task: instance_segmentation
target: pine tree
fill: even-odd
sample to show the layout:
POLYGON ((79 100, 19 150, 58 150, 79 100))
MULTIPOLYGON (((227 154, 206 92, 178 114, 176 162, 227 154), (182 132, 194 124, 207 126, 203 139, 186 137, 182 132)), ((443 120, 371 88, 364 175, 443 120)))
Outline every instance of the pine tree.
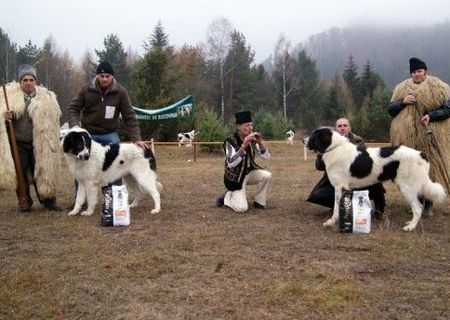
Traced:
POLYGON ((241 33, 235 30, 231 33, 231 46, 225 61, 225 70, 228 70, 225 85, 225 91, 228 97, 227 102, 227 113, 225 113, 225 118, 231 118, 233 114, 243 109, 247 109, 251 107, 251 91, 249 87, 251 76, 251 64, 253 63, 254 53, 246 42, 245 36, 241 33))
POLYGON ((32 44, 31 40, 29 40, 27 44, 23 47, 19 47, 19 49, 17 53, 17 61, 18 65, 25 64, 34 65, 37 63, 38 57, 40 51, 38 47, 37 46, 32 44))
POLYGON ((358 76, 358 68, 353 59, 353 55, 350 55, 346 66, 343 73, 343 78, 350 90, 352 98, 357 110, 359 110, 363 101, 364 97, 361 93, 361 86, 360 79, 358 76))
POLYGON ((368 96, 371 100, 373 98, 373 94, 376 88, 380 87, 384 88, 384 84, 381 78, 377 73, 373 71, 373 67, 369 60, 367 60, 367 61, 363 68, 364 68, 363 73, 361 77, 361 93, 364 97, 368 96))
MULTIPOLYGON (((150 46, 146 46, 147 50, 143 57, 136 62, 133 68, 132 86, 130 91, 133 104, 141 108, 154 109, 160 108, 176 101, 175 88, 178 80, 176 70, 172 70, 171 63, 173 57, 172 50, 167 41, 160 41, 168 38, 164 31, 159 22, 154 31, 154 33, 148 38, 156 40, 153 42, 149 42, 150 46)), ((169 120, 160 123, 148 122, 141 122, 141 131, 143 136, 150 136, 170 140, 170 137, 176 136, 176 127, 169 120)))
POLYGON ((316 65, 316 61, 307 55, 306 51, 302 50, 298 53, 296 71, 297 85, 292 98, 292 105, 288 113, 289 117, 291 117, 298 128, 303 127, 310 129, 317 127, 322 120, 320 111, 324 102, 325 93, 321 86, 320 74, 316 65))
POLYGON ((99 62, 106 61, 110 63, 113 67, 115 72, 114 76, 118 82, 126 88, 129 88, 131 80, 130 77, 130 69, 127 64, 127 54, 124 50, 122 43, 119 38, 117 34, 108 34, 104 39, 103 43, 105 48, 102 50, 94 50, 98 58, 99 62))
POLYGON ((144 49, 147 51, 158 48, 161 49, 167 49, 169 44, 168 40, 168 36, 165 32, 163 27, 161 21, 158 21, 157 25, 155 27, 153 32, 149 38, 145 41, 144 42, 144 49))

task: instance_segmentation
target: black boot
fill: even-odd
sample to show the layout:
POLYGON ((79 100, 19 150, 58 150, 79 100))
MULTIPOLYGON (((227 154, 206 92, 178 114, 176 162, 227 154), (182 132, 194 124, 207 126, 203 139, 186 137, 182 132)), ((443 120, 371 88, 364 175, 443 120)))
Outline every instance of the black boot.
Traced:
POLYGON ((433 210, 432 212, 433 203, 432 201, 425 199, 424 198, 423 205, 422 215, 426 217, 430 217, 433 216, 433 210))
POLYGON ((61 207, 57 205, 55 196, 52 198, 43 199, 41 202, 41 203, 45 209, 45 210, 52 211, 62 211, 62 209, 61 207))

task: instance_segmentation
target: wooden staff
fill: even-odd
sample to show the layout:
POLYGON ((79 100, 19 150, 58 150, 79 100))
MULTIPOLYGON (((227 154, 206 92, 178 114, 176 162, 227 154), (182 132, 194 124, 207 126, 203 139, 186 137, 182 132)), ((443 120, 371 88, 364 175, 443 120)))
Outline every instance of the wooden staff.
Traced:
MULTIPOLYGON (((16 193, 18 198, 19 204, 20 209, 25 210, 30 210, 30 204, 28 200, 28 186, 26 186, 25 179, 23 175, 20 157, 15 137, 14 125, 11 119, 5 119, 5 125, 9 142, 10 147, 15 169, 17 180, 17 186, 16 193)), ((3 91, 6 104, 6 111, 10 113, 10 111, 5 84, 2 82, 3 91)))

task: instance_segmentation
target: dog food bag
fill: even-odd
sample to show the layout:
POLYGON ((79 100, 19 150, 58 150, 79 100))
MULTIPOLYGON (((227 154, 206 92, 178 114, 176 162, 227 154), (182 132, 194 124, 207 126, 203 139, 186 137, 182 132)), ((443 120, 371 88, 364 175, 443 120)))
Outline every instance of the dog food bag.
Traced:
POLYGON ((352 228, 353 224, 352 205, 352 201, 353 193, 350 191, 344 191, 340 199, 339 204, 339 231, 343 233, 351 233, 353 229, 352 228))
POLYGON ((102 192, 102 200, 100 213, 101 221, 101 225, 104 226, 113 226, 113 197, 112 186, 105 186, 101 188, 102 192))
POLYGON ((363 190, 359 191, 353 191, 352 203, 353 215, 353 228, 352 226, 353 233, 369 233, 371 229, 371 214, 372 208, 368 190, 363 190))
POLYGON ((112 185, 113 206, 112 217, 113 222, 113 226, 128 226, 130 223, 130 215, 128 199, 128 192, 125 185, 118 186, 112 185))

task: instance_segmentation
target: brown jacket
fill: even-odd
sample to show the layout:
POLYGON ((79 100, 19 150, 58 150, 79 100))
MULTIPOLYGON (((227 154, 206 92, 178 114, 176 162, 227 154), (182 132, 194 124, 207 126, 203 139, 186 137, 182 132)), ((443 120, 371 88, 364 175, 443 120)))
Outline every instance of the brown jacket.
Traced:
POLYGON ((107 134, 113 132, 117 132, 119 128, 119 115, 121 115, 125 123, 129 137, 133 142, 141 139, 139 125, 132 107, 127 91, 114 79, 112 85, 103 94, 97 83, 97 78, 94 79, 82 87, 80 91, 77 95, 71 102, 68 107, 66 113, 68 122, 70 127, 80 125, 92 134, 107 134), (114 114, 109 117, 106 116, 107 106, 109 110, 114 110, 114 114))

